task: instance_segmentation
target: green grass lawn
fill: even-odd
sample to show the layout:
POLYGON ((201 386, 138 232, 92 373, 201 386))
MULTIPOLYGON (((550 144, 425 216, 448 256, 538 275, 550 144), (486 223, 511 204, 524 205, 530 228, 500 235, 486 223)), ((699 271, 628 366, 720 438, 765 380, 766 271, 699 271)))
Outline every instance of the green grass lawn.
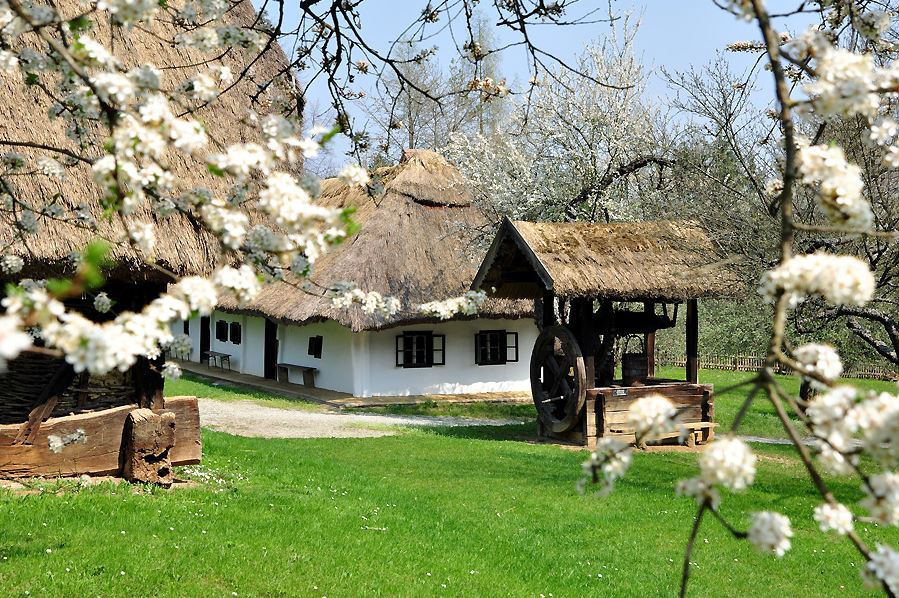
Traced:
POLYGON ((312 411, 324 411, 328 409, 321 404, 256 390, 231 385, 226 382, 213 382, 200 376, 184 373, 178 380, 165 380, 165 396, 194 396, 225 401, 247 400, 259 403, 267 406, 312 411))
MULTIPOLYGON (((0 538, 0 585, 4 596, 252 596, 478 596, 673 595, 677 587, 682 551, 695 509, 692 501, 673 497, 674 482, 694 473, 695 453, 638 453, 631 472, 608 498, 581 497, 573 489, 585 454, 558 447, 498 439, 521 436, 521 425, 498 429, 474 428, 431 430, 373 439, 272 440, 242 438, 204 430, 204 472, 215 478, 195 488, 167 491, 108 485, 79 490, 63 487, 24 497, 0 492, 3 534, 0 538)), ((743 527, 747 509, 778 509, 791 517, 796 533, 793 550, 780 560, 753 552, 745 543, 732 540, 712 521, 704 522, 696 555, 692 596, 869 595, 858 582, 859 559, 845 541, 816 532, 811 510, 817 503, 796 462, 783 447, 761 447, 757 484, 747 494, 727 495, 721 509, 743 527)), ((851 505, 861 495, 854 484, 835 480, 836 493, 851 505)), ((861 535, 897 542, 899 534, 870 528, 861 535)))

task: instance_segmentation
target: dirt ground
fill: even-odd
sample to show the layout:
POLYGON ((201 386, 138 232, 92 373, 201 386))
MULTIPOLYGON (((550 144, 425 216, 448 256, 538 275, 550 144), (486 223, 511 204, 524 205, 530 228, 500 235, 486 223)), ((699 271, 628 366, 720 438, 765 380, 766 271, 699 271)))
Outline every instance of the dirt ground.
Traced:
POLYGON ((200 398, 199 402, 201 426, 215 430, 248 437, 289 438, 321 438, 325 437, 354 438, 374 437, 396 434, 396 427, 417 426, 444 426, 501 425, 521 423, 515 420, 477 419, 458 417, 404 416, 373 414, 347 414, 336 412, 314 412, 265 406, 249 401, 221 401, 200 398))

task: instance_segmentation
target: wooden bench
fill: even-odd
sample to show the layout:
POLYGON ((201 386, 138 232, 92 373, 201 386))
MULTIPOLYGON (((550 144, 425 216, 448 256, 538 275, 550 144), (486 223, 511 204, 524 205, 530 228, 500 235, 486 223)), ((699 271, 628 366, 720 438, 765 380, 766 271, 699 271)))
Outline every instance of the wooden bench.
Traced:
POLYGON ((208 366, 215 365, 223 370, 226 362, 228 370, 231 370, 230 354, 213 351, 205 351, 205 360, 208 366))
POLYGON ((281 382, 289 382, 289 370, 292 369, 300 370, 302 373, 304 386, 310 388, 315 388, 314 376, 318 369, 313 367, 289 363, 277 363, 277 379, 281 382))

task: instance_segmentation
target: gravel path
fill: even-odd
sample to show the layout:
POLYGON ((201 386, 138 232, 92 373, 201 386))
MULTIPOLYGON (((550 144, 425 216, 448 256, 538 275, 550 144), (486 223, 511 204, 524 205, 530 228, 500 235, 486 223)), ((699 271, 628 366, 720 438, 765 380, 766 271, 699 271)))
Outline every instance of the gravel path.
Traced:
POLYGON ((201 426, 241 436, 278 438, 371 437, 391 435, 398 433, 392 426, 445 426, 450 427, 463 426, 520 424, 518 420, 477 419, 458 417, 405 416, 373 414, 346 414, 333 412, 312 412, 295 409, 287 409, 264 406, 251 401, 223 401, 201 398, 199 402, 201 426))

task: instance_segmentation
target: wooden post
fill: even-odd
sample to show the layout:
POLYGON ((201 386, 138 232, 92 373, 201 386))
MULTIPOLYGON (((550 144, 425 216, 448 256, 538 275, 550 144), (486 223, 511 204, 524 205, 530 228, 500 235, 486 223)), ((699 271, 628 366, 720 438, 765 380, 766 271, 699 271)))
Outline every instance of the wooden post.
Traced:
POLYGON ((132 369, 134 373, 135 387, 137 402, 140 407, 158 410, 163 408, 163 399, 164 379, 161 372, 164 362, 164 358, 160 356, 152 361, 144 357, 139 357, 132 369))
POLYGON ((540 317, 541 315, 540 327, 545 328, 556 324, 555 307, 555 298, 553 292, 549 290, 544 290, 542 301, 540 317))
POLYGON ((596 384, 596 358, 598 346, 598 341, 594 322, 593 301, 589 298, 573 298, 570 303, 570 313, 569 324, 573 333, 579 344, 584 360, 587 388, 594 388, 596 384))
MULTIPOLYGON (((644 344, 647 357, 647 377, 652 379, 655 375, 655 339, 656 331, 652 330, 644 335, 644 344)), ((644 312, 647 316, 647 321, 653 321, 655 312, 655 303, 648 301, 644 303, 644 312)))
POLYGON ((614 359, 614 344, 615 340, 614 323, 614 310, 611 300, 602 300, 594 321, 598 325, 596 331, 601 331, 603 337, 602 342, 597 351, 596 366, 599 375, 598 386, 603 387, 609 386, 613 383, 615 366, 614 359))
POLYGON ((687 381, 694 384, 698 383, 699 356, 698 355, 698 308, 696 299, 687 300, 686 327, 686 375, 687 381))

